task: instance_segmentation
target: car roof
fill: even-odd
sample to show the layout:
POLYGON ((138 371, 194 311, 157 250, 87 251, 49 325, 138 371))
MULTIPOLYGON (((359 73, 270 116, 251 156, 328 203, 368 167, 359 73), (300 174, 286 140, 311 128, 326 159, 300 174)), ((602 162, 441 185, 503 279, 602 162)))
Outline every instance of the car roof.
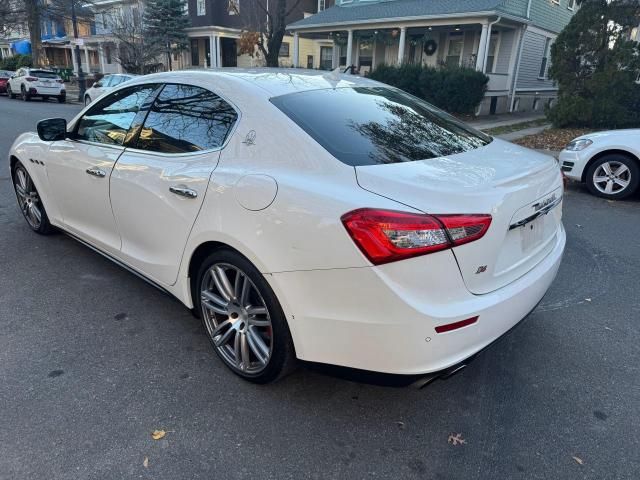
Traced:
POLYGON ((234 82, 250 90, 255 94, 269 98, 286 94, 314 90, 333 88, 365 86, 383 86, 380 83, 358 76, 326 71, 295 69, 265 68, 244 69, 238 68, 221 68, 208 70, 188 70, 172 72, 166 72, 135 77, 128 85, 150 81, 161 82, 187 82, 196 80, 200 82, 210 81, 214 84, 222 80, 226 83, 234 82))

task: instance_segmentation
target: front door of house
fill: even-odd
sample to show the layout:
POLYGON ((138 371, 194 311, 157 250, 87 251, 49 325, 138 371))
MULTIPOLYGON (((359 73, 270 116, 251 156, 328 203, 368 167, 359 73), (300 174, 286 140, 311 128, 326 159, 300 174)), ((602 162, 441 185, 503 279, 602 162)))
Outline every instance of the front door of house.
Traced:
POLYGON ((237 67, 237 49, 236 40, 232 38, 225 38, 221 38, 222 62, 222 67, 237 67))

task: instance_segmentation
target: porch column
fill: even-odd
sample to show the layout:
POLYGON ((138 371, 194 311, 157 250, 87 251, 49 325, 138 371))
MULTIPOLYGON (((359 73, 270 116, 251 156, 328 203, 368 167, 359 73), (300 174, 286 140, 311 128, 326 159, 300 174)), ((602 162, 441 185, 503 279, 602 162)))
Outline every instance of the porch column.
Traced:
MULTIPOLYGON (((209 37, 209 68, 212 68, 216 67, 217 60, 216 45, 217 47, 216 37, 212 33, 209 37)), ((206 64, 205 62, 205 66, 206 68, 206 64)), ((205 61, 206 63, 206 58, 205 61)))
POLYGON ((338 68, 339 66, 339 62, 340 46, 334 41, 333 40, 332 61, 332 70, 338 68))
POLYGON ((477 57, 476 62, 476 71, 483 71, 486 59, 487 49, 488 35, 489 29, 487 23, 482 23, 482 29, 478 49, 477 57))
POLYGON ((406 40, 406 34, 407 28, 405 27, 401 27, 400 32, 399 44, 398 55, 398 65, 401 65, 404 61, 404 56, 406 40))
POLYGON ((222 60, 221 42, 221 38, 220 36, 216 36, 216 66, 219 67, 223 67, 222 60))
POLYGON ((87 47, 84 48, 86 67, 85 74, 89 74, 90 72, 90 62, 89 51, 87 47))
POLYGON ((294 32, 293 45, 293 66, 294 68, 298 68, 299 64, 299 34, 296 30, 296 32, 294 32))
POLYGON ((98 48, 98 52, 100 64, 101 72, 103 74, 105 74, 105 61, 104 50, 104 46, 102 42, 100 42, 98 48))
POLYGON ((347 48, 346 59, 346 66, 348 67, 352 65, 352 61, 353 39, 353 30, 348 30, 347 48))

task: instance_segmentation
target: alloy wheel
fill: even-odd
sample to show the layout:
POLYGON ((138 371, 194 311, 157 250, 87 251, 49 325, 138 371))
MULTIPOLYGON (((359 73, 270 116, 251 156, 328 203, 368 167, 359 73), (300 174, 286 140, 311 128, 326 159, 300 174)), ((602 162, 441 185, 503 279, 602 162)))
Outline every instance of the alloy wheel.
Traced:
POLYGON ((603 163, 596 168, 593 175, 593 183, 596 189, 600 192, 609 195, 619 194, 627 188, 631 182, 631 171, 624 163, 612 160, 603 163))
POLYGON ((38 230, 42 224, 42 214, 40 198, 31 178, 23 166, 16 167, 14 178, 14 185, 19 206, 25 218, 29 224, 34 230, 38 230))
POLYGON ((273 350, 273 330, 270 314, 262 295, 245 272, 233 265, 225 263, 214 263, 203 276, 200 289, 202 315, 207 332, 220 356, 231 368, 244 375, 255 375, 263 371, 269 363, 273 350))

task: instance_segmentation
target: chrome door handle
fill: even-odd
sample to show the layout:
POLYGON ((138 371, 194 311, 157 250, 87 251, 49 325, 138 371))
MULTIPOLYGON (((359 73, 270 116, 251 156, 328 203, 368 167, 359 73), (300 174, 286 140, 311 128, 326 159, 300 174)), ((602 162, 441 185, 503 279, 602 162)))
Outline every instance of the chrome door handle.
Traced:
POLYGON ((106 172, 96 167, 92 167, 94 168, 88 168, 86 171, 87 174, 102 178, 106 176, 106 172))
POLYGON ((177 195, 188 198, 196 198, 198 194, 197 193, 196 191, 183 186, 172 186, 169 188, 170 192, 171 192, 177 195))

